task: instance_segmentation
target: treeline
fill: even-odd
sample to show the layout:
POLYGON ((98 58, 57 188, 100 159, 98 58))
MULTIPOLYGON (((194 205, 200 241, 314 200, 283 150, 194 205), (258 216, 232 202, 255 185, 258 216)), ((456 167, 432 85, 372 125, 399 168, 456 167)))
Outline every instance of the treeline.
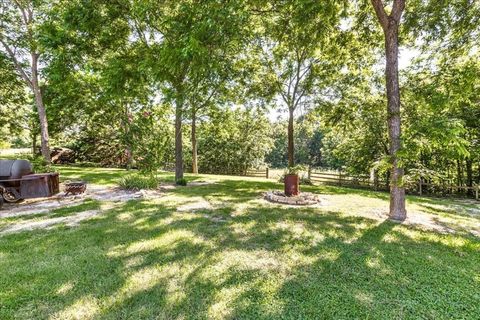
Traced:
MULTIPOLYGON (((100 123, 93 123, 87 128, 83 128, 80 135, 65 135, 63 145, 73 150, 77 162, 91 162, 105 166, 137 168, 148 171, 166 167, 175 162, 174 152, 175 144, 174 139, 172 117, 173 110, 155 109, 151 112, 141 111, 131 114, 128 124, 128 133, 120 130, 122 123, 107 125, 100 123)), ((227 108, 221 111, 213 111, 197 121, 195 138, 198 150, 197 155, 197 168, 200 173, 233 174, 242 174, 245 169, 265 164, 264 160, 267 152, 271 149, 273 141, 270 129, 270 124, 264 112, 255 109, 227 108)), ((185 151, 184 168, 186 172, 193 172, 192 149, 192 137, 191 122, 188 130, 184 130, 183 147, 185 151)))
POLYGON ((234 173, 264 163, 281 167, 298 163, 362 173, 374 170, 384 177, 390 172, 393 202, 398 216, 404 216, 403 185, 410 179, 452 179, 468 185, 479 179, 479 133, 480 129, 479 60, 480 5, 478 1, 453 0, 449 1, 343 1, 333 0, 229 1, 207 0, 197 4, 182 0, 50 1, 5 1, 0 3, 0 131, 3 145, 30 145, 41 152, 45 161, 50 161, 50 145, 62 145, 74 149, 79 160, 152 170, 174 161, 177 180, 182 178, 185 167, 194 172, 234 173), (417 53, 409 68, 398 73, 399 47, 417 53), (268 114, 275 109, 284 114, 285 121, 268 122, 268 114))
MULTIPOLYGON (((403 111, 402 115, 403 147, 399 156, 406 173, 405 183, 416 184, 421 179, 426 182, 438 185, 472 186, 480 183, 480 63, 478 51, 472 55, 464 55, 454 51, 431 52, 423 56, 401 73, 403 111)), ((352 174, 367 174, 375 171, 380 178, 388 182, 389 158, 387 127, 384 108, 385 99, 380 90, 378 77, 360 79, 353 91, 351 87, 343 93, 340 103, 320 102, 315 110, 298 119, 295 136, 296 156, 301 163, 311 166, 345 171, 352 174), (377 85, 372 91, 372 83, 377 85)), ((267 157, 268 162, 275 167, 285 167, 288 162, 286 146, 285 121, 274 125, 277 138, 274 143, 274 149, 267 157)), ((341 86, 336 86, 335 90, 342 91, 341 86)))

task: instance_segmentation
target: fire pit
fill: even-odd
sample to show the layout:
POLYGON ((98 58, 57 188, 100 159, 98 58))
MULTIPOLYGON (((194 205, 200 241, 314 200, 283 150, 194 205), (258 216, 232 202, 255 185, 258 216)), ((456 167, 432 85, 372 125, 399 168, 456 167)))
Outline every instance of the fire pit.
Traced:
POLYGON ((65 190, 65 195, 70 195, 68 194, 75 195, 76 195, 84 193, 86 189, 86 182, 82 181, 73 181, 71 182, 67 182, 63 185, 65 185, 64 192, 65 190))
POLYGON ((270 202, 277 203, 292 205, 312 205, 320 203, 320 200, 318 196, 312 193, 306 192, 302 192, 295 196, 286 196, 284 192, 276 191, 269 191, 264 194, 264 199, 270 202))

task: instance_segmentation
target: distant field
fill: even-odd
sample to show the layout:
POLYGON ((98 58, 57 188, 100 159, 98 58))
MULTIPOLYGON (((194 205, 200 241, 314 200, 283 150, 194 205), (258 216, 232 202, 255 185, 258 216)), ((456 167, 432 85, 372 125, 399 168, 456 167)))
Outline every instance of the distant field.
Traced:
POLYGON ((29 148, 20 148, 16 149, 0 149, 0 157, 20 155, 30 155, 31 153, 31 149, 29 148))

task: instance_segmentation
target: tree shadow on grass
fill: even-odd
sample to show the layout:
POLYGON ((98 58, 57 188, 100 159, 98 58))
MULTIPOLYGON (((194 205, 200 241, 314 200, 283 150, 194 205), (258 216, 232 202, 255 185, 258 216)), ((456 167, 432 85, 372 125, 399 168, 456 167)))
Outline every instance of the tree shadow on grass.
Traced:
POLYGON ((234 305, 244 305, 235 311, 231 318, 247 318, 249 314, 255 314, 257 319, 321 319, 328 318, 341 319, 364 318, 415 318, 420 317, 449 319, 461 315, 466 318, 475 317, 480 308, 475 301, 479 299, 471 290, 479 284, 474 275, 479 270, 474 264, 474 256, 479 257, 478 242, 474 250, 468 245, 460 249, 463 256, 472 255, 469 260, 460 258, 453 248, 435 242, 419 241, 406 236, 402 231, 396 231, 396 224, 386 221, 377 226, 373 226, 365 232, 355 242, 347 243, 330 239, 310 248, 304 253, 318 258, 314 263, 298 267, 275 294, 276 302, 280 307, 272 313, 268 306, 248 297, 260 297, 264 294, 257 285, 237 298, 248 303, 233 302, 234 305), (330 249, 339 252, 338 257, 323 256, 325 251, 330 249), (386 243, 385 237, 395 239, 386 243))
POLYGON ((278 185, 272 182, 252 181, 221 180, 215 183, 201 186, 194 186, 178 187, 168 192, 173 194, 188 198, 197 197, 202 197, 208 200, 217 200, 232 204, 242 203, 254 199, 261 198, 263 192, 274 188, 278 185))
POLYGON ((480 204, 477 208, 469 207, 465 207, 457 204, 445 203, 434 203, 430 204, 426 203, 422 203, 418 205, 431 213, 454 217, 466 217, 471 218, 476 220, 480 220, 480 204))
MULTIPOLYGON (((425 233, 389 222, 380 223, 359 217, 346 217, 334 212, 320 212, 313 208, 251 207, 241 214, 234 216, 235 200, 222 208, 183 213, 176 212, 175 204, 161 204, 144 201, 130 201, 100 217, 82 222, 79 227, 19 234, 0 239, 1 268, 6 271, 0 275, 3 291, 0 318, 22 317, 29 318, 63 317, 70 312, 98 318, 134 318, 138 319, 161 318, 178 318, 199 319, 215 316, 221 318, 343 318, 362 317, 386 318, 418 315, 422 312, 432 316, 453 314, 468 317, 478 307, 472 287, 479 282, 472 279, 479 269, 475 262, 480 257, 477 243, 462 238, 425 233), (466 242, 465 246, 457 246, 455 241, 466 242)), ((227 196, 250 187, 249 183, 236 185, 232 182, 224 192, 227 196)), ((202 185, 197 195, 202 197, 221 190, 202 185)), ((254 196, 255 191, 247 191, 246 200, 254 196)))

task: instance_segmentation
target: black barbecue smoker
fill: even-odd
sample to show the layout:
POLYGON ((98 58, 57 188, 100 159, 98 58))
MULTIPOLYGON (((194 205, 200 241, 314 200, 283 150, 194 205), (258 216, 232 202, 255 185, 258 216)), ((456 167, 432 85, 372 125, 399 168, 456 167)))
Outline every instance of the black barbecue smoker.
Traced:
POLYGON ((0 160, 0 208, 3 204, 3 201, 14 203, 24 199, 38 198, 45 197, 49 197, 59 193, 59 177, 58 173, 52 173, 34 174, 30 162, 26 160, 0 160))

